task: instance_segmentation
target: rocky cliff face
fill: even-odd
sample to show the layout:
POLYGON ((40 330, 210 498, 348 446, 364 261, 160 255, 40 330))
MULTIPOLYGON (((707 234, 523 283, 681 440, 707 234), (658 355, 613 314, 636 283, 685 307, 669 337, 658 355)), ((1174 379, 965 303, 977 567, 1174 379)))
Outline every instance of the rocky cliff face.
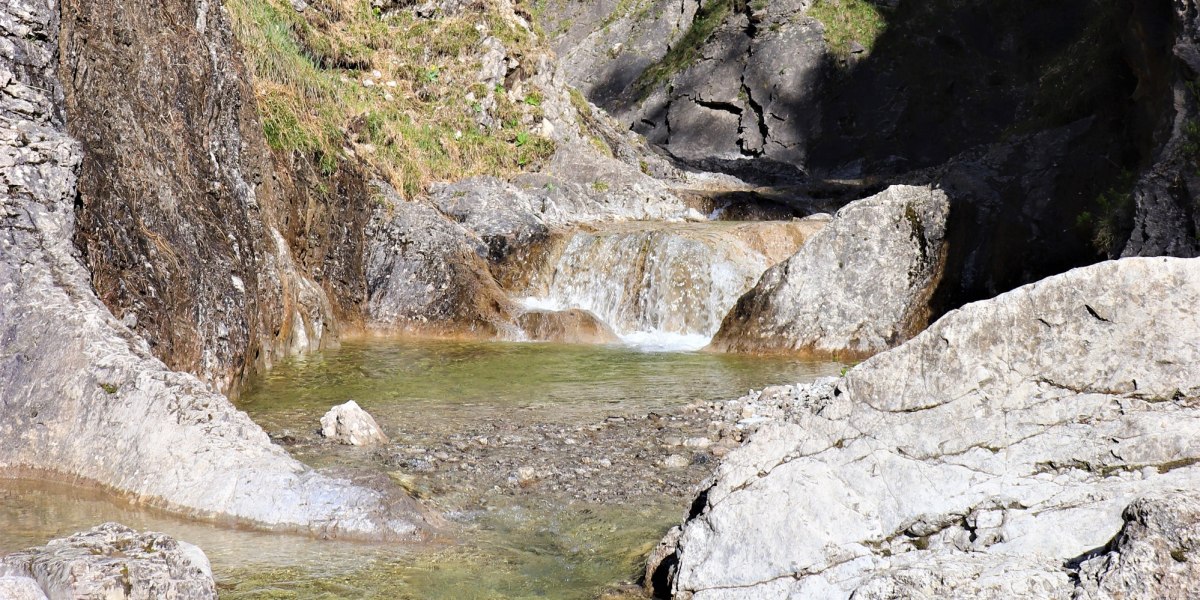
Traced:
POLYGON ((91 277, 72 241, 82 146, 66 134, 58 100, 62 97, 57 71, 58 5, 42 0, 10 3, 0 8, 0 24, 5 52, 0 57, 0 184, 5 193, 0 195, 0 338, 5 346, 0 363, 6 417, 0 421, 0 471, 42 475, 92 483, 119 491, 138 501, 200 516, 223 516, 260 525, 330 535, 394 538, 419 538, 428 524, 426 511, 394 488, 377 490, 317 474, 290 457, 244 414, 194 375, 173 371, 152 355, 149 344, 102 304, 91 287, 91 277))
POLYGON ((1200 264, 1191 259, 1156 258, 1113 261, 1075 270, 951 312, 913 340, 857 366, 825 394, 794 393, 802 401, 793 420, 760 430, 748 445, 726 457, 712 486, 698 498, 662 574, 671 576, 673 597, 698 599, 782 597, 875 598, 930 596, 1075 598, 1104 597, 1186 597, 1196 521, 1190 490, 1197 484, 1198 359, 1197 320, 1192 307, 1200 297, 1200 264))
POLYGON ((726 171, 758 184, 827 179, 862 181, 864 196, 886 183, 931 184, 945 189, 952 203, 946 274, 932 300, 935 315, 1068 269, 1121 255, 1195 255, 1194 202, 1197 124, 1195 81, 1196 8, 1194 3, 1077 0, 1029 7, 973 0, 922 2, 712 2, 699 6, 652 1, 591 5, 547 2, 542 21, 553 32, 572 83, 687 165, 726 171), (620 46, 617 35, 628 35, 633 41, 620 46))
POLYGON ((337 325, 328 296, 307 274, 332 282, 341 315, 350 312, 362 298, 361 278, 354 275, 362 245, 345 233, 364 220, 354 214, 355 199, 365 198, 363 187, 344 177, 337 182, 350 208, 338 208, 331 195, 315 203, 285 176, 276 182, 252 94, 235 48, 228 17, 220 2, 68 1, 62 2, 62 44, 60 58, 68 131, 83 144, 75 240, 83 252, 98 294, 112 312, 151 344, 152 351, 172 368, 192 372, 224 392, 235 392, 244 373, 267 365, 280 355, 317 347, 337 325), (292 256, 292 241, 300 248, 299 260, 292 256), (295 205, 284 199, 292 191, 295 205))

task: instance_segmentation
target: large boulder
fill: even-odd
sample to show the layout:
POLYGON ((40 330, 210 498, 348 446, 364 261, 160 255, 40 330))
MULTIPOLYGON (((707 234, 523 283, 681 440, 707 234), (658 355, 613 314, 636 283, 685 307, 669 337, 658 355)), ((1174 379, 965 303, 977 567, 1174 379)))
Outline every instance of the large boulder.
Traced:
POLYGON ((106 308, 93 291, 88 273, 73 243, 77 172, 81 162, 80 146, 67 135, 53 99, 59 94, 54 59, 57 12, 49 1, 31 0, 0 5, 0 28, 20 34, 3 38, 15 51, 0 55, 0 190, 0 270, 0 390, 0 472, 45 473, 115 489, 140 502, 194 514, 217 515, 265 526, 320 534, 386 538, 413 538, 423 536, 429 512, 398 491, 369 489, 313 471, 291 457, 242 412, 195 375, 173 371, 154 356, 148 344, 106 308))
POLYGON ((929 597, 1050 598, 1121 596, 1122 591, 1141 590, 1134 597, 1183 597, 1197 584, 1190 568, 1198 525, 1193 495, 1200 481, 1200 331, 1200 260, 1156 258, 1113 261, 1069 272, 951 312, 913 340, 854 367, 831 393, 791 419, 762 428, 747 446, 730 454, 696 504, 671 557, 662 563, 676 597, 692 599, 790 597, 855 598, 929 597))
POLYGON ((851 203, 839 210, 829 224, 809 239, 794 256, 766 271, 755 287, 740 298, 724 320, 712 343, 713 349, 746 352, 795 351, 819 354, 868 355, 896 345, 920 331, 927 324, 929 299, 940 276, 945 257, 944 241, 949 204, 944 192, 927 187, 894 186, 875 196, 851 203))
POLYGON ((105 523, 85 532, 50 541, 47 545, 10 554, 0 559, 0 570, 21 574, 33 580, 51 598, 85 600, 204 600, 217 598, 216 586, 208 559, 200 548, 161 533, 149 532, 140 533, 117 523, 105 523))

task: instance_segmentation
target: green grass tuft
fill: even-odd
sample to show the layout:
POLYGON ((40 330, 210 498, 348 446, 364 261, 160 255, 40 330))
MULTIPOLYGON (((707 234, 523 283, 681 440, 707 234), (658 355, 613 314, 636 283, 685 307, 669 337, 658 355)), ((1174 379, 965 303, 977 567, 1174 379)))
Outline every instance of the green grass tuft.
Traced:
POLYGON ((645 98, 656 88, 667 82, 673 76, 694 64, 703 45, 707 42, 718 27, 732 11, 734 0, 708 0, 698 11, 689 29, 680 40, 673 45, 664 57, 643 71, 634 84, 640 98, 645 98))
POLYGON ((327 176, 336 172, 342 161, 352 159, 381 175, 409 197, 421 194, 430 182, 482 175, 507 176, 543 162, 554 152, 554 142, 527 132, 542 116, 540 91, 531 91, 522 102, 510 100, 502 87, 495 93, 497 105, 492 115, 503 126, 485 130, 476 121, 480 100, 490 92, 476 81, 480 63, 468 60, 483 39, 475 25, 482 20, 510 52, 520 56, 535 51, 533 34, 504 18, 489 4, 479 11, 435 20, 417 19, 405 10, 384 16, 372 9, 369 0, 326 0, 321 9, 297 13, 287 0, 227 0, 226 4, 252 74, 265 138, 275 151, 303 153, 313 158, 327 176), (516 146, 517 129, 524 133, 525 141, 516 146))
POLYGON ((868 0, 817 0, 807 14, 818 20, 824 26, 826 43, 834 55, 841 58, 849 56, 851 42, 858 42, 869 52, 873 49, 875 42, 883 32, 886 26, 886 22, 876 5, 868 0))

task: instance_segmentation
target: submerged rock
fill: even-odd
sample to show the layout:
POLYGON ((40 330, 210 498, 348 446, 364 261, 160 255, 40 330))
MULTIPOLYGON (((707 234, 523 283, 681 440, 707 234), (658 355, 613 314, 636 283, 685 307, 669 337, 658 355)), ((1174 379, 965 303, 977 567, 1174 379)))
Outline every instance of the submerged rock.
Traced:
POLYGON ((1200 334, 1200 260, 1156 258, 1107 262, 1063 274, 952 312, 906 344, 861 363, 808 410, 795 410, 789 422, 768 424, 722 464, 711 487, 698 498, 676 548, 672 593, 693 599, 787 597, 869 598, 961 596, 994 598, 1143 597, 1185 597, 1196 582, 1190 563, 1199 519, 1190 493, 1200 481, 1200 334))
POLYGON ((321 427, 321 434, 325 437, 345 444, 357 446, 380 444, 389 442, 387 437, 371 415, 361 408, 353 399, 341 405, 334 406, 320 419, 321 427))
POLYGON ((591 312, 580 309, 568 309, 559 311, 537 310, 530 310, 519 316, 517 322, 530 340, 580 344, 595 344, 616 343, 619 339, 612 329, 591 312))
POLYGON ((893 186, 881 193, 845 206, 790 259, 767 270, 754 288, 740 298, 721 324, 711 347, 726 351, 801 351, 828 354, 873 354, 903 341, 925 327, 929 300, 945 259, 944 235, 949 206, 945 193, 927 187, 893 186))
MULTIPOLYGON (((53 598, 109 600, 204 600, 217 598, 216 587, 209 562, 203 551, 195 546, 160 533, 149 532, 141 533, 117 523, 105 523, 85 532, 50 541, 47 545, 10 554, 0 559, 0 570, 17 573, 35 582, 34 589, 53 598)), ((0 593, 4 592, 4 578, 0 578, 0 593)), ((37 594, 16 597, 39 598, 37 594)), ((23 590, 19 585, 12 589, 23 590)))

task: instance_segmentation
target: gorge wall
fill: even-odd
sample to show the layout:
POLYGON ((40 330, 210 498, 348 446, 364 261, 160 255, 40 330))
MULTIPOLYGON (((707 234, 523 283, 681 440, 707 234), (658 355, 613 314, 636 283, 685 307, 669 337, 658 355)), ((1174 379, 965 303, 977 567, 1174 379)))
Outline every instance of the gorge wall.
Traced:
POLYGON ((946 272, 932 301, 934 317, 961 305, 1106 257, 1165 254, 1190 257, 1197 253, 1194 218, 1197 163, 1196 10, 1194 3, 1077 0, 1055 3, 949 0, 933 2, 806 1, 782 2, 607 2, 597 4, 547 0, 540 14, 570 77, 591 98, 686 166, 727 171, 757 185, 803 182, 811 190, 823 180, 854 181, 863 197, 889 183, 932 184, 946 190, 951 202, 946 272))

